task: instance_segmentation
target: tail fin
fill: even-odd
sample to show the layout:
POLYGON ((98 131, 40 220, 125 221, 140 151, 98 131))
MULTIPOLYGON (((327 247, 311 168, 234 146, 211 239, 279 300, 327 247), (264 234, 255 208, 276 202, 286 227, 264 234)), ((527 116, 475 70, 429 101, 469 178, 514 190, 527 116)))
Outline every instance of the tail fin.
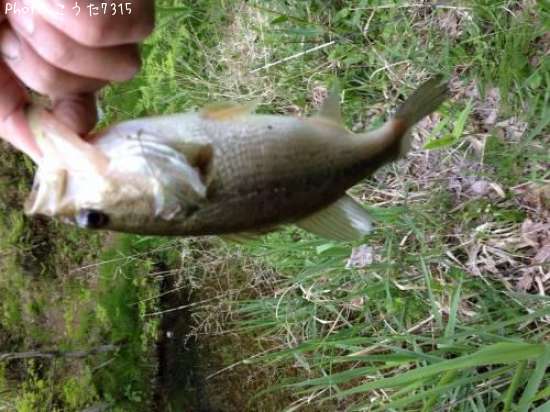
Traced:
POLYGON ((411 145, 411 135, 410 130, 418 121, 438 108, 441 103, 447 98, 447 85, 442 76, 436 76, 423 84, 407 99, 392 118, 379 128, 360 136, 361 141, 362 153, 367 163, 366 170, 371 174, 377 169, 386 163, 394 161, 406 155, 411 145))
POLYGON ((395 118, 403 121, 410 127, 419 121, 424 117, 436 110, 442 102, 446 100, 448 96, 448 91, 447 82, 443 80, 443 75, 438 75, 425 82, 405 101, 395 114, 395 118))
MULTIPOLYGON (((448 97, 448 86, 442 75, 437 75, 424 83, 403 103, 396 113, 393 120, 396 128, 402 130, 403 134, 415 124, 438 108, 448 97)), ((409 150, 411 142, 410 134, 408 132, 402 139, 400 150, 400 154, 403 155, 409 150)))

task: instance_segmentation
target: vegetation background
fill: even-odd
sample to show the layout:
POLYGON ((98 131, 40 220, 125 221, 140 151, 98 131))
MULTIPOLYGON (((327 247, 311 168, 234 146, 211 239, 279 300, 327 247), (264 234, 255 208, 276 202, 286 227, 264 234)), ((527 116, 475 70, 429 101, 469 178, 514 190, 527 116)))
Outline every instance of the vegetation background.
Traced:
POLYGON ((13 411, 183 411, 330 411, 339 410, 446 411, 550 411, 550 304, 550 230, 549 129, 550 68, 549 2, 485 0, 456 2, 369 0, 195 0, 157 0, 157 31, 142 47, 144 68, 134 81, 109 88, 101 95, 102 125, 139 116, 185 111, 213 101, 261 101, 258 111, 291 115, 307 115, 315 111, 334 82, 341 85, 345 123, 355 132, 378 126, 423 79, 440 72, 449 75, 453 98, 416 128, 414 148, 406 160, 385 168, 352 190, 376 218, 376 231, 361 244, 327 242, 291 228, 239 247, 215 239, 158 238, 88 232, 51 221, 26 218, 20 210, 32 182, 33 164, 3 144, 0 158, 0 410, 13 411))

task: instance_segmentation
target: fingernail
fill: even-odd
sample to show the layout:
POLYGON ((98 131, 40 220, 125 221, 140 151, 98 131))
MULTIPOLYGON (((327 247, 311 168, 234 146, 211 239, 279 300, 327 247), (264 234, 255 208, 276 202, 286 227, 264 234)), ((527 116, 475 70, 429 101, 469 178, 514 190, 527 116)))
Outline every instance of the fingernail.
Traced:
POLYGON ((5 31, 2 36, 0 42, 0 49, 2 53, 4 59, 15 60, 19 59, 20 48, 20 44, 18 38, 11 33, 7 31, 5 31))

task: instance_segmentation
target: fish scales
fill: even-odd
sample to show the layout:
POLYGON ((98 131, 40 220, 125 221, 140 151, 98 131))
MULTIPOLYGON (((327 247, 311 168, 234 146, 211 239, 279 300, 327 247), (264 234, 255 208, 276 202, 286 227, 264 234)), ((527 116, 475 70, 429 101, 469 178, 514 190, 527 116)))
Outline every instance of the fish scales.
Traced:
POLYGON ((259 116, 254 118, 246 119, 225 125, 218 122, 210 122, 205 125, 206 135, 215 147, 214 167, 227 190, 239 192, 248 190, 252 187, 261 186, 275 182, 291 182, 294 186, 296 180, 308 175, 325 174, 329 173, 341 163, 348 163, 340 156, 334 155, 346 148, 352 152, 356 144, 344 136, 347 132, 343 128, 333 133, 327 133, 317 127, 299 119, 259 116))
POLYGON ((343 128, 323 129, 316 124, 297 119, 286 119, 281 122, 281 118, 266 116, 229 125, 221 129, 219 124, 207 125, 208 134, 216 148, 213 163, 215 174, 214 182, 220 182, 219 190, 211 199, 213 203, 202 215, 206 219, 216 214, 216 206, 227 215, 231 209, 235 212, 227 223, 229 232, 236 226, 244 227, 278 223, 309 214, 321 202, 328 204, 340 197, 345 191, 341 186, 351 180, 355 181, 362 177, 343 172, 344 165, 349 165, 351 160, 359 161, 359 146, 343 128), (228 202, 233 203, 236 207, 227 207, 228 202), (220 198, 220 203, 214 203, 220 198))

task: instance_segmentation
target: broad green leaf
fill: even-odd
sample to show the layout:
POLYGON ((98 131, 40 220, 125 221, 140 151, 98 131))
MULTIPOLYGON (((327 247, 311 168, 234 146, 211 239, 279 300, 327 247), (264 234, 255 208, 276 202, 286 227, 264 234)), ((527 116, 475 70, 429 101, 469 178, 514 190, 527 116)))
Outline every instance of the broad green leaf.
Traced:
POLYGON ((461 112, 458 117, 455 123, 452 133, 453 138, 456 140, 460 139, 462 135, 465 128, 466 122, 472 110, 472 101, 469 101, 466 106, 461 112))
POLYGON ((428 150, 445 148, 451 146, 457 142, 457 140, 453 135, 449 134, 447 134, 441 138, 428 141, 423 147, 423 148, 428 150))
POLYGON ((550 411, 550 400, 549 400, 532 411, 533 412, 546 412, 550 411))
POLYGON ((287 15, 281 15, 277 17, 273 19, 273 20, 269 23, 273 25, 280 24, 289 20, 287 15))
POLYGON ((453 294, 451 298, 451 303, 449 313, 449 318, 445 330, 444 337, 449 338, 453 337, 455 331, 455 327, 457 322, 458 306, 460 302, 461 290, 462 284, 461 280, 454 290, 453 294))

